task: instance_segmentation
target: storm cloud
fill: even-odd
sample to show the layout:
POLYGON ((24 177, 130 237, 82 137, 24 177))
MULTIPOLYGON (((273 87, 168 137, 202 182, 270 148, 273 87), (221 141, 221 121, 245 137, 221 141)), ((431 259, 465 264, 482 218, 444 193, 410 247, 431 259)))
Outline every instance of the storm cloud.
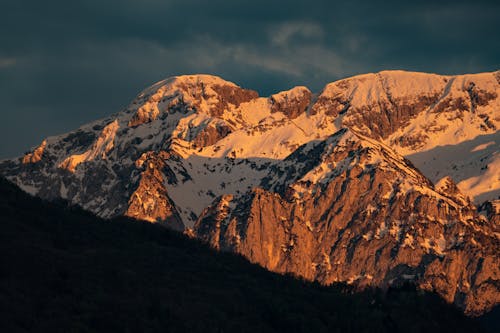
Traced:
POLYGON ((342 1, 211 1, 107 0, 41 1, 7 0, 0 3, 0 76, 1 120, 0 124, 1 158, 19 155, 46 137, 74 129, 84 123, 119 111, 143 88, 166 77, 180 74, 205 73, 217 75, 265 95, 299 85, 305 85, 317 92, 328 82, 362 73, 396 69, 452 74, 498 70, 500 66, 500 44, 498 40, 500 29, 500 6, 498 1, 342 1))

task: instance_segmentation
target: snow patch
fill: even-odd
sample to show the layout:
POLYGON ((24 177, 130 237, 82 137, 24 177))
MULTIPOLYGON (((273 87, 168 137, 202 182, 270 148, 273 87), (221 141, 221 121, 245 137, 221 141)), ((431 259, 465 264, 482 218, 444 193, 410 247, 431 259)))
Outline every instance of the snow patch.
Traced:
POLYGON ((496 143, 495 141, 491 141, 483 144, 481 144, 473 148, 470 152, 475 152, 484 150, 490 146, 495 145, 496 143))

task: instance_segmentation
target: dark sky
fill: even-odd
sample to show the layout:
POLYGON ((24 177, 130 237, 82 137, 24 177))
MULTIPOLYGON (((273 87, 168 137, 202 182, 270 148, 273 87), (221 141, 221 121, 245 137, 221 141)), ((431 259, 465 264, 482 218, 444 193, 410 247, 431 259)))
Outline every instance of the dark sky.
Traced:
POLYGON ((201 73, 215 74, 265 95, 297 85, 305 85, 317 92, 328 82, 357 74, 388 69, 399 69, 452 74, 500 70, 500 1, 340 1, 302 1, 158 0, 133 1, 129 0, 2 0, 0 4, 0 97, 1 101, 0 142, 0 158, 18 156, 48 136, 62 133, 120 110, 143 88, 163 78, 178 74, 201 73))

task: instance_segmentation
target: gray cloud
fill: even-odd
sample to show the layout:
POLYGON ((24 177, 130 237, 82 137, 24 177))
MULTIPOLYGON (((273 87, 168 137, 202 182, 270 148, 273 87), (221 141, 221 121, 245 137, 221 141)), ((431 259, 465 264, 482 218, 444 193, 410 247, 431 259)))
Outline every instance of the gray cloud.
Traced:
POLYGON ((215 74, 266 95, 298 85, 305 85, 316 91, 328 82, 347 76, 386 69, 401 69, 453 74, 499 70, 500 48, 498 40, 500 6, 497 1, 415 1, 408 3, 397 1, 271 1, 177 0, 173 1, 91 0, 60 1, 9 0, 0 3, 0 91, 2 120, 0 124, 0 158, 18 155, 48 136, 71 130, 84 123, 120 110, 144 87, 169 76, 188 73, 204 73, 215 74))

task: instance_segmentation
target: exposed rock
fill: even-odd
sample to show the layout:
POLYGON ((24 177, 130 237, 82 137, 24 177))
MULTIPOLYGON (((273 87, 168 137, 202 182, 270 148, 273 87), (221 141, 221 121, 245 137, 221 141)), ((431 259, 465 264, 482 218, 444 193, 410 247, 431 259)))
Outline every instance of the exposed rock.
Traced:
MULTIPOLYGON (((60 150, 65 149, 66 153, 77 151, 82 152, 92 145, 98 137, 94 131, 85 131, 78 129, 75 131, 63 136, 60 142, 56 143, 54 148, 60 150)), ((98 131, 103 131, 101 130, 105 127, 100 125, 98 131)))
POLYGON ((216 77, 205 75, 194 75, 190 76, 181 76, 165 81, 159 83, 164 85, 155 90, 151 88, 140 94, 132 104, 138 105, 135 113, 127 124, 132 127, 151 122, 158 118, 160 114, 178 111, 185 113, 191 111, 195 111, 205 113, 213 117, 219 117, 226 111, 233 107, 237 107, 242 103, 252 100, 258 97, 258 93, 255 91, 241 88, 231 83, 216 77))
POLYGON ((458 118, 463 119, 463 112, 469 111, 471 109, 471 105, 469 101, 467 101, 464 97, 460 97, 456 98, 449 97, 444 99, 443 99, 436 105, 432 111, 434 113, 455 112, 456 115, 454 119, 458 118))
POLYGON ((209 124, 198 133, 192 141, 194 148, 203 147, 209 146, 214 144, 231 133, 232 132, 231 128, 227 125, 223 123, 213 123, 209 124))
POLYGON ((286 115, 291 119, 297 118, 300 114, 304 113, 309 106, 311 102, 312 94, 308 88, 304 87, 295 87, 293 89, 276 94, 270 97, 271 108, 271 112, 281 112, 286 115))
POLYGON ((39 162, 42 158, 43 153, 45 149, 47 142, 46 140, 43 140, 41 144, 41 145, 34 149, 34 151, 25 155, 22 160, 22 163, 25 164, 31 163, 35 163, 39 162))
POLYGON ((157 107, 155 107, 155 100, 151 98, 151 103, 146 104, 140 107, 128 123, 128 127, 133 127, 146 123, 150 122, 156 119, 160 113, 157 107))
POLYGON ((232 205, 220 204, 229 200, 225 198, 219 199, 202 213, 194 228, 195 235, 219 249, 237 252, 273 271, 290 273, 326 284, 341 281, 363 287, 368 285, 382 287, 410 281, 425 289, 436 291, 449 302, 453 302, 472 315, 479 314, 500 302, 499 280, 500 276, 499 241, 489 224, 482 221, 452 183, 441 184, 438 194, 429 181, 400 156, 386 148, 352 133, 343 131, 323 144, 318 157, 312 152, 319 153, 312 147, 298 148, 316 162, 302 169, 301 153, 289 159, 290 165, 296 165, 295 171, 281 178, 292 192, 276 193, 271 190, 282 188, 273 183, 268 186, 269 190, 257 188, 232 201, 232 205), (315 183, 310 179, 313 175, 322 179, 315 183))
POLYGON ((213 90, 217 93, 218 102, 211 110, 211 116, 221 116, 229 107, 231 105, 238 107, 243 103, 248 102, 254 99, 258 98, 258 93, 255 91, 232 86, 222 85, 214 85, 213 90))
POLYGON ((477 88, 475 83, 471 81, 466 89, 468 93, 470 98, 471 108, 471 112, 475 112, 477 106, 484 106, 488 105, 491 101, 495 100, 498 96, 497 92, 492 92, 477 88))
POLYGON ((444 196, 454 200, 458 202, 463 205, 470 205, 470 199, 463 195, 451 177, 447 176, 436 183, 435 187, 436 191, 444 196))
POLYGON ((168 170, 164 161, 170 156, 164 152, 157 154, 152 153, 144 154, 136 163, 137 167, 145 169, 141 172, 139 184, 137 188, 133 193, 129 201, 127 210, 124 215, 138 219, 145 220, 154 223, 159 223, 176 230, 184 230, 184 225, 181 220, 173 202, 168 195, 165 183, 167 182, 165 174, 169 174, 168 170))
POLYGON ((391 75, 386 72, 376 74, 369 74, 339 81, 327 85, 311 109, 311 114, 324 113, 335 117, 345 114, 342 125, 355 129, 365 135, 375 138, 386 138, 398 129, 407 125, 409 120, 430 107, 437 102, 441 93, 445 86, 445 82, 435 77, 408 75, 404 73, 399 73, 408 84, 415 88, 413 91, 397 91, 391 75))
POLYGON ((479 206, 479 211, 484 212, 485 216, 489 219, 493 229, 500 234, 500 199, 496 200, 492 200, 484 202, 483 204, 479 206))
POLYGON ((107 154, 114 146, 114 141, 116 133, 119 127, 117 119, 104 127, 100 135, 89 150, 81 154, 77 154, 69 156, 63 161, 59 164, 59 168, 67 170, 71 172, 75 172, 76 167, 81 163, 89 161, 96 159, 106 159, 107 154))

